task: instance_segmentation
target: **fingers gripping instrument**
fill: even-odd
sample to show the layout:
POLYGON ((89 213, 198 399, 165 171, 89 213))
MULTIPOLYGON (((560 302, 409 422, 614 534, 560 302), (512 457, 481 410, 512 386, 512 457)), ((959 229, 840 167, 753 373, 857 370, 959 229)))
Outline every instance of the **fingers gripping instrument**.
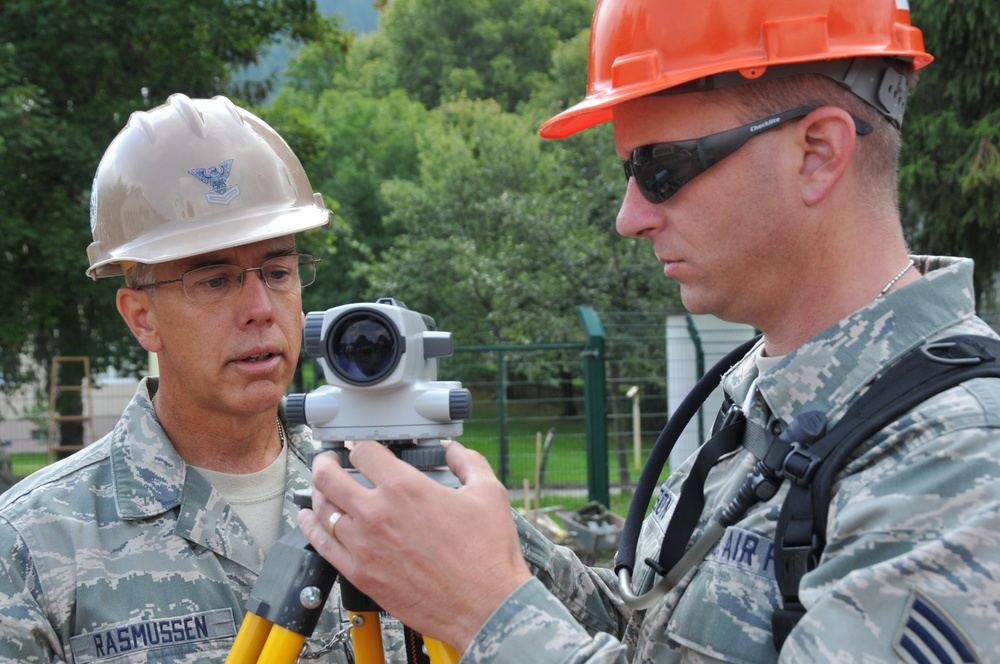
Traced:
MULTIPOLYGON (((471 415, 471 394, 456 381, 437 381, 437 359, 453 354, 452 334, 436 330, 434 319, 413 311, 390 297, 371 303, 350 304, 306 314, 303 348, 322 368, 327 384, 309 393, 288 395, 282 407, 288 426, 307 424, 324 449, 337 454, 341 464, 365 485, 369 482, 350 466, 347 441, 378 440, 402 459, 444 486, 458 487, 458 481, 447 467, 441 439, 462 435, 462 421, 471 415)), ((350 624, 347 632, 357 664, 375 664, 385 661, 379 606, 355 587, 314 550, 298 528, 277 541, 246 604, 247 613, 226 664, 294 662, 316 626, 335 581, 339 578, 343 605, 349 612, 350 624)), ((461 655, 447 644, 423 636, 423 649, 433 664, 451 664, 461 655)), ((296 494, 296 503, 306 508, 312 504, 309 492, 296 494)), ((407 638, 418 636, 404 626, 407 638)))
MULTIPOLYGON (((300 529, 296 528, 277 541, 268 557, 246 604, 247 612, 225 664, 292 664, 298 660, 307 639, 314 631, 339 572, 311 546, 300 529)), ((349 614, 349 627, 329 640, 328 649, 350 640, 356 664, 384 664, 385 656, 382 638, 379 607, 344 578, 340 577, 342 602, 349 614)), ((455 664, 461 655, 448 644, 423 636, 424 648, 431 664, 455 664)), ((295 501, 307 508, 311 502, 307 495, 298 495, 295 501)), ((415 639, 419 636, 407 629, 409 637, 415 639)))

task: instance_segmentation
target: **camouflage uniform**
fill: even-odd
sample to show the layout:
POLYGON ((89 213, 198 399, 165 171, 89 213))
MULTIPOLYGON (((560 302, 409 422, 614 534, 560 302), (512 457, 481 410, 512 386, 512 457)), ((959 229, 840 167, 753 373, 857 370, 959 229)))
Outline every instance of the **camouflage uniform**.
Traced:
MULTIPOLYGON (((518 589, 491 617, 465 655, 469 661, 790 662, 1000 661, 1000 379, 977 379, 935 396, 882 431, 851 458, 832 497, 824 558, 802 581, 799 595, 807 611, 778 654, 772 645, 771 614, 780 601, 772 567, 775 524, 788 484, 769 502, 754 507, 722 536, 708 555, 672 591, 646 611, 633 612, 620 602, 612 571, 584 567, 568 550, 551 544, 521 520, 522 549, 536 576, 518 589)), ((971 260, 915 257, 924 278, 864 307, 812 339, 759 377, 753 352, 724 377, 725 390, 740 405, 758 380, 747 418, 761 425, 778 419, 786 424, 805 411, 820 410, 837 420, 862 388, 900 355, 927 340, 962 333, 997 335, 974 315, 971 260)), ((653 582, 651 569, 641 561, 657 555, 664 530, 691 464, 689 459, 662 485, 654 510, 643 525, 636 560, 634 587, 644 592, 653 582)), ((707 517, 730 502, 755 460, 745 448, 721 458, 706 479, 704 508, 694 538, 702 532, 707 517)))
MULTIPOLYGON (((156 379, 144 379, 113 431, 86 449, 23 480, 0 500, 0 615, 0 662, 223 662, 244 616, 244 607, 265 559, 261 549, 237 514, 199 473, 191 471, 171 446, 157 420, 150 399, 156 379)), ((306 456, 315 446, 305 426, 289 430, 288 470, 283 533, 297 527, 293 491, 312 487, 306 456)), ((333 593, 312 638, 307 641, 306 653, 317 653, 340 628, 339 592, 333 593)), ((314 661, 346 662, 343 647, 338 646, 314 661)), ((401 647, 393 637, 399 628, 386 622, 387 646, 395 652, 401 647)))

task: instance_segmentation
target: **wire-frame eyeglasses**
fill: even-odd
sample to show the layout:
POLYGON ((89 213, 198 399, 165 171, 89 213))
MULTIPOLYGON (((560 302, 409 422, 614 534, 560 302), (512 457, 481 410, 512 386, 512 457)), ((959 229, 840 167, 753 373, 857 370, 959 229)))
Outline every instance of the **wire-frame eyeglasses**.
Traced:
POLYGON ((186 272, 179 278, 134 286, 138 291, 168 284, 180 282, 187 299, 200 302, 223 300, 236 294, 242 286, 244 279, 244 273, 255 271, 269 289, 282 292, 289 292, 311 285, 316 279, 316 264, 321 261, 308 254, 290 254, 269 259, 257 267, 244 268, 230 264, 210 265, 193 269, 186 272))

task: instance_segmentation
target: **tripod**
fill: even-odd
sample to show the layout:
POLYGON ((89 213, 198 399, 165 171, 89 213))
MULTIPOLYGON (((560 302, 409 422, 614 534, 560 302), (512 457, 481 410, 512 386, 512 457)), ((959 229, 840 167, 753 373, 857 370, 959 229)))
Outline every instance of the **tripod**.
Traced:
MULTIPOLYGON (((307 637, 312 634, 339 573, 312 546, 297 527, 278 540, 265 561, 264 566, 246 604, 247 612, 225 664, 292 664, 297 660, 307 637)), ((340 577, 343 606, 348 610, 350 621, 350 636, 356 664, 385 664, 379 606, 357 589, 347 579, 340 577)), ((455 664, 461 656, 454 648, 435 639, 423 637, 425 649, 432 664, 455 664)), ((301 507, 311 507, 311 494, 296 493, 295 500, 301 507)), ((330 450, 338 452, 342 465, 349 467, 346 449, 337 447, 330 450)), ((437 468, 432 473, 451 473, 437 468)), ((410 461, 410 455, 402 454, 404 460, 410 461)))

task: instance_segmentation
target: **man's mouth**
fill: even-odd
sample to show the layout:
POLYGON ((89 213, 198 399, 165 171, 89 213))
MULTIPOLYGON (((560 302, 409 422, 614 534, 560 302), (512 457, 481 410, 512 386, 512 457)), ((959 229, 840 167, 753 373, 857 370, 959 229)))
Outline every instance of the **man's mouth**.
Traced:
POLYGON ((266 360, 272 357, 274 355, 270 353, 263 353, 246 357, 243 361, 248 362, 258 362, 266 360))

